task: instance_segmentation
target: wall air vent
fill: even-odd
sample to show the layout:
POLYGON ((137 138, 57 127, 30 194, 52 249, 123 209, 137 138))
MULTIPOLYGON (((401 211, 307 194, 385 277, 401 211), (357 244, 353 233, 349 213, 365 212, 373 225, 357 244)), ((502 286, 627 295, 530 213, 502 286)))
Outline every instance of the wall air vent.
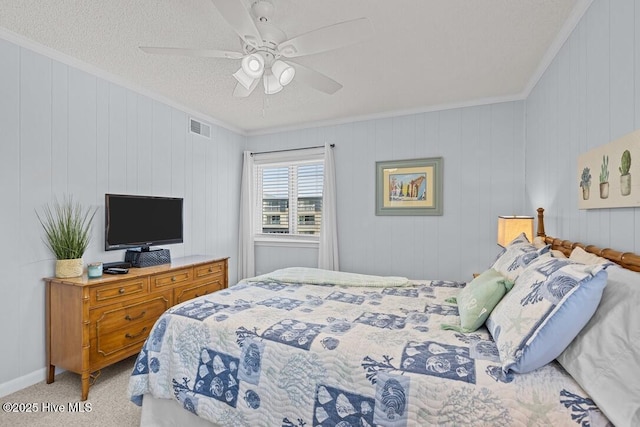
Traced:
POLYGON ((211 137, 211 126, 207 124, 198 121, 190 117, 190 132, 210 139, 211 137))

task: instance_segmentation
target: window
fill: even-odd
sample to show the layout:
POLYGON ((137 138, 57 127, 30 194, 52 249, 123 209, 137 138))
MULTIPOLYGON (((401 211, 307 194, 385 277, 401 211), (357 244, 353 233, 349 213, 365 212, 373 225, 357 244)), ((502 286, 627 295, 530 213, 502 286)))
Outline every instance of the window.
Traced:
POLYGON ((257 216, 257 234, 280 235, 300 235, 319 236, 322 214, 323 176, 324 172, 323 155, 311 155, 307 154, 294 159, 290 154, 287 160, 277 159, 273 160, 261 159, 254 159, 255 165, 256 194, 257 216))

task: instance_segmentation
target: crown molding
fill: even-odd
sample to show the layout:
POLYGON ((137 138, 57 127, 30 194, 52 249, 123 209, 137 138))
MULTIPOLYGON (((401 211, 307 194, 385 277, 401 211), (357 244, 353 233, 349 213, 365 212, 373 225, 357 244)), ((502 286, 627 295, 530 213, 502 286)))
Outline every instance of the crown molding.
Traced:
POLYGON ((246 132, 246 136, 254 136, 293 131, 312 128, 332 126, 364 121, 386 119, 396 117, 464 108, 524 100, 521 94, 498 97, 484 98, 456 103, 434 105, 430 106, 418 107, 413 109, 397 110, 358 116, 352 116, 343 118, 321 121, 303 123, 289 126, 255 130, 246 132))

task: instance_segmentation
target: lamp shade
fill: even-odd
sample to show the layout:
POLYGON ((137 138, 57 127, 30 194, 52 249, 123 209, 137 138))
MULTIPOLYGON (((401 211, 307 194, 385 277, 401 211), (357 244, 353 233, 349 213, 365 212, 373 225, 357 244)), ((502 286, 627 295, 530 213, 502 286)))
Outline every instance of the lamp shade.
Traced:
POLYGON ((512 241, 522 233, 524 232, 529 242, 533 242, 533 226, 534 218, 530 216, 498 216, 498 233, 497 242, 500 246, 505 247, 512 241))

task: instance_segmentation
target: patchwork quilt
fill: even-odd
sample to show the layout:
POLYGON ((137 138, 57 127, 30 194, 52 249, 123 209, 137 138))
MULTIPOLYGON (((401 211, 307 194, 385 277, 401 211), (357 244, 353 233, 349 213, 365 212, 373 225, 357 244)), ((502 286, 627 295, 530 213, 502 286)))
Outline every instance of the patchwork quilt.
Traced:
POLYGON ((227 289, 185 302, 170 309, 158 320, 138 357, 129 384, 129 397, 140 405, 145 394, 178 401, 188 411, 221 426, 280 426, 284 427, 335 426, 425 426, 429 425, 502 426, 607 426, 608 421, 577 383, 555 362, 528 374, 505 374, 500 367, 498 349, 485 328, 466 334, 441 329, 440 324, 459 324, 457 307, 444 301, 456 295, 465 284, 451 281, 407 281, 391 278, 387 286, 378 279, 369 287, 364 277, 323 282, 308 271, 302 273, 309 283, 297 279, 292 271, 245 280, 227 289))

